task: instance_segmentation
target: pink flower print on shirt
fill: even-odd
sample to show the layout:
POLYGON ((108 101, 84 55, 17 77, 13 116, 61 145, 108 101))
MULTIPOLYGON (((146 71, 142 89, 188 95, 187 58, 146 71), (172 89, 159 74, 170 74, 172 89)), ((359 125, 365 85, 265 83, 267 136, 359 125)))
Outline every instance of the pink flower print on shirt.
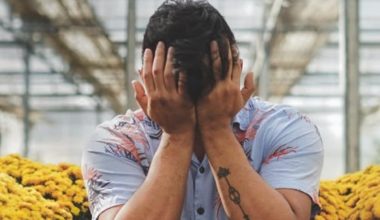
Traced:
POLYGON ((234 129, 234 134, 239 143, 242 145, 245 139, 245 134, 246 132, 242 130, 241 130, 237 127, 235 128, 234 129))
POLYGON ((259 128, 263 120, 272 113, 273 110, 265 111, 260 110, 256 110, 253 114, 254 114, 254 116, 252 120, 248 126, 247 130, 245 133, 245 139, 250 140, 254 139, 256 136, 257 131, 259 128))
POLYGON ((145 174, 147 174, 149 167, 150 163, 147 158, 146 153, 149 149, 149 144, 147 139, 143 131, 139 128, 137 123, 134 121, 125 125, 117 130, 107 127, 102 127, 106 130, 110 132, 110 137, 106 139, 97 142, 105 144, 105 152, 121 158, 125 158, 136 162, 141 165, 143 169, 145 174))
MULTIPOLYGON (((103 129, 105 129, 111 133, 113 138, 114 137, 115 137, 119 139, 119 140, 115 142, 115 141, 111 139, 107 139, 99 141, 97 142, 101 143, 106 144, 106 152, 119 152, 124 151, 129 153, 136 161, 136 162, 140 162, 139 153, 137 149, 135 144, 134 139, 125 134, 106 127, 103 129), (116 143, 120 143, 121 144, 116 144, 116 143)), ((115 155, 118 156, 120 155, 115 155)))
POLYGON ((135 117, 140 121, 143 121, 145 116, 145 114, 142 109, 138 109, 140 110, 136 110, 134 113, 135 117))
POLYGON ((110 183, 109 181, 102 179, 102 175, 95 169, 91 167, 86 166, 83 177, 86 182, 86 183, 88 190, 88 199, 90 203, 90 208, 93 213, 96 212, 102 208, 104 199, 105 201, 105 194, 106 188, 110 183))
POLYGON ((98 177, 99 175, 99 174, 94 168, 90 167, 85 166, 87 167, 86 168, 83 173, 83 179, 86 180, 92 180, 98 177))
POLYGON ((274 152, 265 159, 263 163, 265 164, 269 164, 273 159, 277 158, 278 161, 281 157, 282 157, 290 153, 295 153, 297 148, 298 147, 293 147, 289 146, 284 148, 282 147, 286 146, 285 144, 280 146, 274 151, 274 152))

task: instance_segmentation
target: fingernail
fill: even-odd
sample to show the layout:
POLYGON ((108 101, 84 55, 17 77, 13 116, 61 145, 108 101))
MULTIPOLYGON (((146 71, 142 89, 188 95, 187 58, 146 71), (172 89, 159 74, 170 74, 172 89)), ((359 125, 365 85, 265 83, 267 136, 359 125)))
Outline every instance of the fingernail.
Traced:
POLYGON ((149 53, 151 53, 151 50, 148 48, 146 48, 144 52, 144 58, 148 57, 149 53))
POLYGON ((214 40, 212 40, 211 43, 211 47, 215 49, 216 47, 217 49, 218 45, 216 41, 214 40))
POLYGON ((160 48, 164 47, 164 43, 161 41, 159 41, 157 45, 157 47, 161 47, 160 48))
POLYGON ((174 49, 171 45, 168 50, 168 53, 172 54, 174 51, 174 49))

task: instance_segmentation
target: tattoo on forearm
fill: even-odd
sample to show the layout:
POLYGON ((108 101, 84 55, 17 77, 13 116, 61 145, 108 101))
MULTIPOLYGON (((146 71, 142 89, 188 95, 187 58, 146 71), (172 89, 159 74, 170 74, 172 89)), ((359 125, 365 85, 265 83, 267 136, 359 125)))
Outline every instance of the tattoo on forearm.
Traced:
POLYGON ((219 167, 219 169, 217 173, 219 179, 220 178, 224 178, 226 181, 228 185, 228 189, 229 195, 230 200, 237 205, 238 205, 243 215, 244 220, 250 220, 249 216, 246 214, 242 207, 240 203, 241 201, 240 197, 240 193, 232 186, 231 185, 227 177, 230 173, 229 169, 227 168, 219 167))

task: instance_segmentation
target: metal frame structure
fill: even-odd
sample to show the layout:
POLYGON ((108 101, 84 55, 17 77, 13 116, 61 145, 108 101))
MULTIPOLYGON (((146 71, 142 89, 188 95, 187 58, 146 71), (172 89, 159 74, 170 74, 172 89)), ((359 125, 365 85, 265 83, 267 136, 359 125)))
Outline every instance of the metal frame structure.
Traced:
POLYGON ((97 20, 90 6, 87 1, 75 1, 77 2, 55 0, 48 3, 37 0, 29 1, 9 0, 12 9, 20 16, 23 21, 25 31, 31 34, 39 33, 49 45, 57 51, 70 66, 70 71, 75 74, 79 75, 81 79, 86 81, 92 85, 97 95, 102 96, 109 101, 110 105, 115 112, 122 112, 126 104, 121 99, 124 93, 124 87, 123 83, 124 79, 124 67, 122 58, 117 54, 104 29, 97 20), (53 7, 56 12, 48 7, 53 7))
POLYGON ((345 162, 346 172, 352 172, 360 169, 360 117, 361 109, 359 85, 360 85, 359 58, 359 4, 358 0, 341 0, 340 22, 341 34, 341 71, 343 82, 344 106, 344 138, 346 147, 345 154, 345 162))

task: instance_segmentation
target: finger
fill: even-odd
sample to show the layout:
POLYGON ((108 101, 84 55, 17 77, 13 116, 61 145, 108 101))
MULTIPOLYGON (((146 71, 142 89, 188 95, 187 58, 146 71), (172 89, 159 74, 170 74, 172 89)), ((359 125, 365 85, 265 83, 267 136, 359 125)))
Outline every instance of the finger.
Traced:
POLYGON ((232 60, 234 64, 238 62, 240 57, 240 53, 238 48, 236 44, 237 43, 233 44, 231 48, 232 52, 232 60))
POLYGON ((233 61, 232 52, 232 48, 230 46, 229 40, 225 40, 227 41, 228 55, 228 69, 226 79, 232 79, 233 65, 234 65, 233 61))
POLYGON ((222 72, 221 74, 222 68, 221 59, 218 45, 217 41, 213 40, 210 44, 210 52, 211 56, 212 68, 214 75, 217 81, 221 79, 222 72))
POLYGON ((185 96, 186 92, 186 83, 187 75, 182 72, 179 73, 178 86, 178 94, 181 96, 185 96))
POLYGON ((152 69, 153 55, 151 50, 150 49, 146 49, 144 52, 143 63, 143 69, 142 73, 144 84, 146 88, 146 91, 148 95, 154 91, 155 89, 155 87, 152 75, 152 69))
POLYGON ((242 96, 244 100, 244 103, 249 99, 255 90, 256 89, 255 86, 253 78, 253 73, 251 72, 247 74, 244 81, 244 86, 241 91, 242 96))
MULTIPOLYGON (((138 68, 138 73, 140 81, 143 82, 144 82, 143 74, 143 70, 141 67, 139 70, 138 68)), ((144 87, 144 93, 146 89, 145 88, 146 87, 143 83, 142 86, 144 87)))
POLYGON ((173 72, 173 59, 174 49, 173 47, 169 47, 166 60, 164 74, 164 78, 165 86, 168 92, 172 92, 175 91, 176 86, 175 85, 175 78, 173 72))
POLYGON ((157 45, 155 53, 155 55, 153 63, 153 78, 155 86, 158 91, 164 91, 165 89, 163 72, 165 60, 165 47, 164 43, 160 41, 157 45))
POLYGON ((242 61, 239 57, 239 51, 237 46, 236 43, 231 46, 232 58, 232 65, 233 63, 232 74, 231 79, 236 83, 239 85, 240 85, 240 80, 242 68, 242 61))
POLYGON ((141 108, 144 112, 146 115, 147 103, 147 97, 145 93, 145 91, 143 85, 139 82, 135 80, 133 81, 132 82, 133 88, 135 92, 135 98, 137 102, 141 108))
POLYGON ((235 64, 234 62, 232 77, 232 81, 236 84, 240 86, 240 81, 242 69, 242 61, 243 60, 239 59, 238 60, 235 64))

